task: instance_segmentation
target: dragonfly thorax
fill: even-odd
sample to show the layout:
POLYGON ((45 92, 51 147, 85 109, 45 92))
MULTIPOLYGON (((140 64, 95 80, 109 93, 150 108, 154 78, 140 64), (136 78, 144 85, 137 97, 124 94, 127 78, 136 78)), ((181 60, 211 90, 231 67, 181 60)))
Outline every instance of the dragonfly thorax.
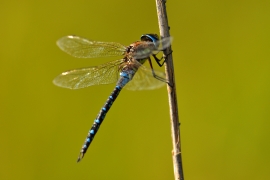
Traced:
POLYGON ((131 45, 127 47, 126 56, 129 59, 133 58, 137 60, 141 60, 146 59, 151 56, 153 51, 157 50, 156 45, 155 47, 154 43, 146 41, 138 41, 131 44, 131 45))

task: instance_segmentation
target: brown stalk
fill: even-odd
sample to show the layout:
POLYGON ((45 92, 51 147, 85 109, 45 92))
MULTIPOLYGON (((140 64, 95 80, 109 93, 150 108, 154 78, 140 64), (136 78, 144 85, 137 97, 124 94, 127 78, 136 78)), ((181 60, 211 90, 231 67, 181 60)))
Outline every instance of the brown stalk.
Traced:
MULTIPOLYGON (((175 180, 184 180, 182 161, 181 147, 180 132, 180 125, 178 111, 175 80, 174 74, 174 70, 172 53, 171 46, 170 46, 164 50, 165 58, 166 58, 165 67, 165 73, 170 85, 167 85, 170 112, 171 132, 173 147, 172 154, 175 180)), ((161 38, 170 37, 169 30, 170 29, 168 23, 166 8, 166 0, 156 0, 156 4, 160 34, 161 38)))

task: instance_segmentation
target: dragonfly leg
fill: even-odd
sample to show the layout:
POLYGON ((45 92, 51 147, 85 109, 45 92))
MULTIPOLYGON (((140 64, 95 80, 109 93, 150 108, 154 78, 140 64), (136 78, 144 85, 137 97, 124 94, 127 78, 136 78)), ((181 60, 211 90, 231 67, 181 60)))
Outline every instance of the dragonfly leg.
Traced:
POLYGON ((152 55, 159 66, 162 67, 164 65, 166 58, 161 64, 161 62, 163 59, 163 57, 159 59, 155 56, 157 55, 152 55))
MULTIPOLYGON (((161 81, 166 83, 170 86, 172 87, 172 84, 170 82, 163 78, 155 74, 152 64, 151 59, 149 56, 148 61, 149 63, 152 71, 153 77, 161 81)), ((164 63, 163 61, 162 66, 164 63)), ((157 63, 159 64, 158 61, 157 63)))
POLYGON ((159 66, 162 67, 166 61, 167 60, 167 56, 171 54, 172 54, 173 51, 172 51, 168 54, 164 55, 164 60, 161 64, 161 62, 163 59, 163 57, 160 58, 160 59, 156 57, 156 54, 154 54, 152 55, 159 66))

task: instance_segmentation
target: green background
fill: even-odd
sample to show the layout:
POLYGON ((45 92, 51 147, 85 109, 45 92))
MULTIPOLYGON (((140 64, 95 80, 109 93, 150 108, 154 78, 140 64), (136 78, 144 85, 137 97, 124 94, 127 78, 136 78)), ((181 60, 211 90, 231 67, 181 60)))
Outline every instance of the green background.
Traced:
MULTIPOLYGON (((80 163, 76 163, 77 156, 95 117, 115 85, 96 86, 74 91, 57 87, 52 84, 52 79, 65 70, 96 65, 118 58, 84 59, 76 59, 62 52, 56 45, 56 40, 66 35, 75 34, 95 40, 119 42, 126 45, 138 40, 143 33, 159 33, 155 5, 155 1, 129 1, 123 0, 109 1, 66 1, 62 0, 56 1, 12 0, 1 2, 0 11, 1 33, 0 44, 0 123, 0 179, 5 180, 25 179, 29 180, 80 179, 128 179, 132 180, 173 179, 169 112, 165 87, 154 91, 141 91, 135 92, 123 90, 110 111, 85 157, 80 163)), ((175 70, 179 111, 181 122, 181 133, 183 162, 185 178, 191 180, 237 180, 248 179, 265 180, 270 178, 270 102, 270 55, 269 51, 270 43, 270 0, 250 1, 216 0, 202 1, 169 0, 167 4, 170 32, 174 39, 172 46, 175 70)))

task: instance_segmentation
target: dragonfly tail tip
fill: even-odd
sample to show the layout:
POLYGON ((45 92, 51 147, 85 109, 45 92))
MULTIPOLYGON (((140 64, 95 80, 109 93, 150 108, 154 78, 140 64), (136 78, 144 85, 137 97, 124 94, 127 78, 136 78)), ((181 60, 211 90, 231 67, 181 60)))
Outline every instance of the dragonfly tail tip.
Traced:
POLYGON ((81 161, 84 155, 84 153, 80 153, 78 159, 77 158, 77 163, 81 161))

